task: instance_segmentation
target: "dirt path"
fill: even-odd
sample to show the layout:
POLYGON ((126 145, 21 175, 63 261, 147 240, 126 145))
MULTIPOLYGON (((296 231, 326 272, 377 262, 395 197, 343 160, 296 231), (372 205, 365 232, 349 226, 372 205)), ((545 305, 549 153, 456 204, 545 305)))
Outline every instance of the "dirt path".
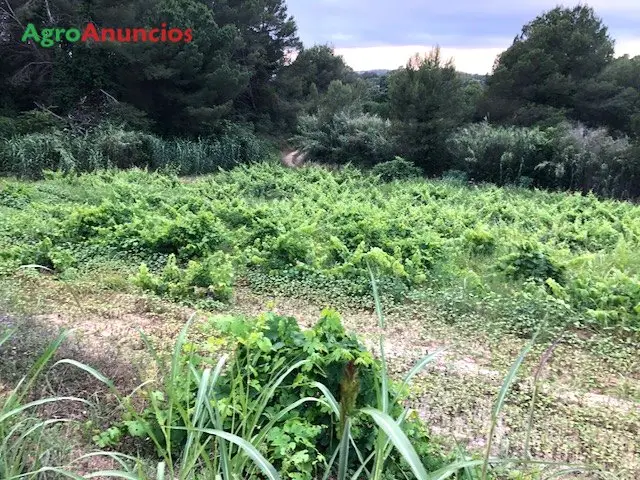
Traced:
POLYGON ((306 155, 299 150, 282 150, 281 153, 281 157, 282 163, 286 166, 290 168, 296 168, 302 165, 305 161, 306 155))
MULTIPOLYGON (((436 312, 425 310, 410 315, 403 311, 391 311, 387 313, 386 352, 391 373, 399 379, 420 358, 440 347, 447 347, 447 352, 417 377, 411 391, 411 404, 434 432, 449 440, 454 438, 473 449, 484 449, 492 406, 509 366, 522 346, 523 340, 505 336, 498 341, 440 321, 436 312)), ((597 464, 611 471, 626 470, 618 477, 624 479, 640 478, 640 405, 623 390, 640 392, 639 368, 636 364, 626 373, 602 370, 591 378, 586 367, 600 360, 567 347, 559 347, 542 375, 531 435, 531 454, 537 458, 556 461, 597 464)), ((36 321, 49 327, 75 327, 74 337, 82 348, 83 355, 90 354, 107 373, 126 383, 124 376, 143 349, 138 331, 143 331, 161 345, 170 346, 180 328, 193 311, 152 298, 88 288, 75 292, 82 300, 82 306, 59 284, 47 279, 32 286, 38 299, 39 310, 36 321)), ((521 455, 532 391, 531 383, 532 371, 538 360, 534 355, 524 367, 522 376, 509 393, 494 443, 495 453, 513 456, 521 455)), ((256 315, 266 310, 269 303, 274 301, 276 313, 297 317, 302 326, 310 326, 318 319, 323 305, 290 298, 274 298, 254 294, 246 288, 238 288, 230 313, 256 315)), ((377 352, 377 320, 371 312, 352 310, 343 313, 346 328, 359 333, 372 351, 377 352)), ((199 315, 197 321, 205 321, 206 315, 199 315)), ((24 292, 32 291, 27 284, 24 292)))

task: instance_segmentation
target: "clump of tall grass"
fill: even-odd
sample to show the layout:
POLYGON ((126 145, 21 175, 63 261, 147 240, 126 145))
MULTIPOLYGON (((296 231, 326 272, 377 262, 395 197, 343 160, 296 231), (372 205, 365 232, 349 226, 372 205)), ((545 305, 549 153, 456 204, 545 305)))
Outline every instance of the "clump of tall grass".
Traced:
POLYGON ((218 138, 182 139, 166 139, 142 132, 125 130, 110 124, 105 124, 89 132, 81 134, 62 130, 16 135, 0 141, 0 173, 14 175, 24 178, 41 178, 43 171, 84 172, 113 168, 126 169, 130 168, 169 169, 185 176, 212 172, 239 164, 262 160, 268 152, 265 144, 249 131, 240 127, 234 128, 218 138))
MULTIPOLYGON (((9 480, 40 478, 39 474, 46 472, 55 472, 60 475, 72 476, 67 472, 50 464, 55 456, 55 442, 50 441, 52 436, 51 429, 71 420, 65 418, 43 419, 33 413, 41 405, 68 401, 90 403, 85 400, 75 397, 45 397, 30 401, 34 386, 40 381, 42 372, 67 336, 68 331, 50 343, 44 352, 34 363, 30 370, 4 398, 0 397, 0 479, 9 480)), ((13 329, 0 334, 0 351, 15 333, 13 329)))

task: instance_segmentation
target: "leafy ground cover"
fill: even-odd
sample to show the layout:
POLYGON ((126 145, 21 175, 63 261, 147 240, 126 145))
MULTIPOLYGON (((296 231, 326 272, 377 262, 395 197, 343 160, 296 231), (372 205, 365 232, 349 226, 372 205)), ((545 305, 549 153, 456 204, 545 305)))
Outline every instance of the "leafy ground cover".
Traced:
POLYGON ((602 334, 636 341, 640 330, 640 208, 628 203, 599 200, 591 196, 556 194, 488 186, 468 186, 451 181, 402 180, 388 183, 349 167, 335 172, 313 167, 291 170, 268 163, 238 168, 184 184, 176 177, 134 171, 53 178, 35 183, 2 180, 0 199, 1 272, 9 274, 25 263, 50 267, 61 278, 71 279, 115 263, 128 272, 138 271, 133 280, 138 286, 173 298, 225 302, 237 278, 248 278, 258 286, 268 277, 280 283, 291 281, 338 292, 356 301, 370 298, 366 265, 372 264, 380 276, 383 291, 392 299, 436 295, 471 309, 487 309, 499 317, 508 317, 505 327, 526 333, 536 329, 544 318, 552 328, 576 327, 590 334, 602 334))
MULTIPOLYGON (((378 273, 388 315, 388 367, 394 378, 400 378, 416 360, 444 345, 449 352, 414 381, 410 400, 440 442, 455 450, 454 438, 473 451, 484 449, 492 403, 506 372, 531 333, 543 327, 540 342, 524 362, 523 374, 507 397, 504 419, 497 425, 493 453, 593 464, 628 479, 638 475, 638 402, 640 398, 638 264, 639 207, 588 197, 415 179, 388 181, 348 168, 333 172, 314 167, 291 170, 267 163, 184 181, 176 177, 139 171, 107 172, 71 177, 49 174, 47 180, 30 183, 3 179, 0 194, 0 313, 33 317, 38 325, 78 327, 79 352, 91 365, 106 359, 108 374, 124 387, 135 382, 125 373, 133 363, 148 367, 138 327, 169 349, 190 309, 256 316, 270 306, 311 328, 325 306, 335 307, 344 314, 347 329, 359 333, 370 351, 377 352, 378 323, 371 302, 367 264, 378 273), (529 407, 535 394, 537 408, 531 418, 529 407), (32 263, 42 267, 19 268, 32 263)), ((103 410, 93 413, 100 443, 107 444, 115 439, 103 434, 118 422, 107 402, 103 410)), ((21 356, 35 347, 19 342, 0 373, 3 383, 16 381, 11 370, 20 370, 21 356)), ((304 435, 316 434, 305 426, 304 435)))

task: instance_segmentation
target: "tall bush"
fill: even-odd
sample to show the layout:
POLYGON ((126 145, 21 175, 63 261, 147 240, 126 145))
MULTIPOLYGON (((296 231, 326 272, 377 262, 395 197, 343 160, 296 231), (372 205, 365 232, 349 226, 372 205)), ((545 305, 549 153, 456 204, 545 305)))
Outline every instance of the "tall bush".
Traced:
POLYGON ((469 177, 474 180, 491 182, 500 185, 521 183, 525 178, 537 178, 538 183, 545 183, 541 176, 543 172, 536 170, 536 166, 548 158, 550 141, 545 132, 537 128, 497 127, 484 122, 477 124, 473 124, 460 129, 449 138, 448 143, 449 150, 454 158, 455 167, 468 173, 469 177))
POLYGON ((470 103, 475 101, 473 95, 468 95, 464 84, 451 61, 444 62, 437 48, 425 56, 415 55, 404 69, 400 69, 390 74, 388 91, 390 116, 394 126, 394 134, 398 137, 399 154, 422 168, 429 174, 439 174, 450 168, 451 159, 445 144, 447 138, 455 129, 471 119, 475 107, 470 103))
POLYGON ((553 147, 553 156, 536 166, 538 170, 550 173, 558 185, 562 188, 587 192, 592 191, 600 195, 622 198, 637 197, 640 193, 640 159, 627 138, 614 138, 603 128, 589 129, 581 125, 573 126, 563 125, 556 129, 549 129, 548 134, 553 147))
POLYGON ((393 158, 394 146, 391 136, 391 123, 376 115, 359 113, 343 112, 335 113, 329 120, 324 121, 321 116, 314 115, 300 117, 298 133, 292 140, 295 145, 308 154, 310 159, 323 162, 342 164, 350 162, 363 165, 373 165, 393 158))
POLYGON ((534 127, 495 126, 485 122, 466 126, 456 131, 447 141, 448 149, 454 159, 455 168, 466 172, 472 180, 493 182, 499 185, 511 184, 587 192, 619 198, 634 198, 640 196, 640 159, 638 146, 634 146, 626 137, 614 138, 604 129, 590 129, 580 125, 563 124, 545 129, 534 127))

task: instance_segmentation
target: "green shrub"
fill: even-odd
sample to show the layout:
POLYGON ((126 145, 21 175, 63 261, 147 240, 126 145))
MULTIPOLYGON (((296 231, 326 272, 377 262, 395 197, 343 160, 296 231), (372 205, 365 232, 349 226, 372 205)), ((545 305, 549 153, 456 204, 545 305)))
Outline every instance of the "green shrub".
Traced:
MULTIPOLYGON (((319 321, 309 330, 301 330, 295 318, 280 316, 270 312, 255 318, 216 316, 200 332, 211 337, 194 343, 186 343, 180 353, 179 368, 191 373, 207 365, 215 367, 214 357, 228 350, 232 356, 227 369, 222 372, 209 398, 217 414, 217 426, 202 423, 201 427, 218 428, 254 440, 263 435, 263 440, 257 443, 260 451, 284 478, 312 480, 327 469, 329 459, 339 444, 343 425, 326 402, 301 401, 319 396, 318 383, 344 406, 345 380, 349 368, 356 369, 358 387, 349 410, 353 412, 351 435, 361 455, 365 457, 373 450, 376 438, 376 428, 369 418, 355 410, 378 405, 376 386, 382 373, 380 362, 375 360, 355 336, 346 332, 337 313, 331 310, 324 310, 319 321)), ((133 418, 127 413, 123 420, 96 437, 96 441, 106 444, 119 442, 122 435, 152 438, 160 455, 182 455, 188 441, 186 432, 168 429, 188 424, 176 412, 192 412, 198 400, 199 379, 190 373, 166 378, 161 388, 145 392, 152 404, 140 415, 133 418)), ((421 455, 421 460, 435 470, 443 464, 444 456, 431 442, 428 430, 414 417, 406 420, 406 430, 421 455)), ((400 391, 394 386, 390 394, 389 414, 396 417, 404 410, 400 403, 392 401, 400 391)), ((408 467, 400 465, 399 456, 394 456, 394 461, 389 463, 388 472, 408 474, 408 467)), ((350 462, 353 468, 358 466, 358 458, 354 455, 350 462)), ((244 478, 254 478, 246 471, 244 478)))
POLYGON ((467 173, 472 180, 491 182, 500 185, 510 184, 525 187, 557 188, 587 192, 592 191, 600 195, 621 198, 633 198, 640 195, 640 160, 635 152, 634 147, 627 138, 614 138, 604 129, 589 129, 581 125, 575 126, 564 123, 543 129, 536 127, 493 126, 485 122, 466 126, 452 135, 447 142, 449 151, 457 161, 456 168, 467 173))
POLYGON ((472 180, 479 181, 488 181, 499 185, 518 184, 523 176, 530 177, 539 183, 545 183, 536 167, 550 156, 549 139, 542 130, 535 128, 507 127, 493 126, 485 122, 466 126, 455 133, 448 139, 448 147, 451 154, 457 161, 457 168, 467 173, 472 180))
POLYGON ((550 278, 560 283, 563 278, 564 268, 552 259, 550 255, 539 246, 531 242, 523 242, 515 246, 515 251, 501 258, 498 267, 501 270, 509 277, 524 280, 531 279, 543 282, 550 278))
POLYGON ((165 139, 137 131, 124 130, 111 124, 103 124, 84 134, 50 128, 44 132, 22 134, 3 140, 0 134, 0 172, 14 174, 28 178, 41 178, 45 170, 68 172, 86 172, 111 168, 129 169, 134 168, 148 168, 156 170, 172 170, 184 175, 203 174, 240 164, 263 160, 268 152, 267 145, 245 128, 230 126, 225 134, 217 138, 192 140, 178 139, 165 139))
POLYGON ((83 149, 87 149, 90 151, 78 151, 78 160, 84 159, 87 163, 77 169, 81 171, 89 171, 100 168, 111 167, 126 169, 136 167, 143 168, 150 165, 153 152, 151 148, 151 136, 143 133, 132 131, 126 131, 108 124, 91 132, 86 138, 81 140, 83 149), (101 164, 96 164, 97 159, 103 159, 101 164))
POLYGON ((580 276, 566 288, 557 286, 553 291, 554 295, 573 304, 580 309, 586 310, 587 316, 591 323, 599 329, 611 330, 617 329, 634 334, 640 332, 640 326, 635 319, 640 315, 640 278, 628 274, 617 269, 612 269, 600 278, 580 276))
POLYGON ((20 208, 29 204, 31 200, 32 189, 25 185, 11 182, 2 182, 0 185, 0 206, 15 208, 20 208))
POLYGON ((233 266, 229 256, 221 252, 216 252, 200 261, 190 261, 185 269, 178 267, 175 254, 169 255, 168 260, 159 276, 150 272, 147 264, 142 264, 133 280, 134 284, 140 288, 177 300, 194 299, 209 299, 215 301, 226 302, 232 298, 234 281, 233 266))
POLYGON ((356 113, 340 112, 335 114, 327 121, 318 116, 304 116, 299 119, 298 133, 291 141, 299 149, 307 154, 310 160, 327 163, 338 164, 352 163, 363 165, 373 165, 393 157, 394 146, 391 137, 391 123, 375 115, 356 113))
POLYGON ((464 239, 469 246, 470 250, 475 254, 490 254, 494 252, 496 247, 497 242, 495 236, 488 230, 479 226, 478 228, 468 230, 464 234, 464 239))
POLYGON ((25 135, 37 133, 52 133, 56 131, 59 131, 66 126, 60 119, 47 111, 37 110, 23 112, 15 118, 16 133, 20 135, 25 135))
POLYGON ((623 198, 631 198, 640 195, 640 161, 634 152, 633 147, 627 138, 614 138, 604 129, 589 129, 581 125, 573 126, 563 124, 556 128, 547 130, 553 147, 553 155, 548 159, 540 163, 536 168, 547 173, 553 180, 552 185, 557 185, 564 189, 579 190, 586 193, 592 191, 604 196, 623 198))
POLYGON ((76 265, 76 260, 71 252, 64 248, 54 245, 50 237, 45 237, 42 241, 30 246, 26 246, 20 249, 19 259, 20 265, 37 265, 46 267, 57 272, 62 272, 76 265))
POLYGON ((379 176, 383 181, 404 180, 420 177, 422 171, 411 162, 400 157, 396 156, 394 160, 383 162, 376 165, 371 169, 371 173, 376 176, 379 176))
POLYGON ((5 140, 10 138, 17 133, 17 129, 16 122, 13 118, 8 117, 0 116, 0 140, 5 140))
POLYGON ((56 131, 52 133, 33 133, 20 136, 15 136, 5 142, 2 149, 3 160, 1 164, 4 173, 14 173, 22 177, 33 178, 39 178, 44 170, 53 170, 72 171, 76 165, 76 160, 74 156, 73 147, 61 132, 56 131))

